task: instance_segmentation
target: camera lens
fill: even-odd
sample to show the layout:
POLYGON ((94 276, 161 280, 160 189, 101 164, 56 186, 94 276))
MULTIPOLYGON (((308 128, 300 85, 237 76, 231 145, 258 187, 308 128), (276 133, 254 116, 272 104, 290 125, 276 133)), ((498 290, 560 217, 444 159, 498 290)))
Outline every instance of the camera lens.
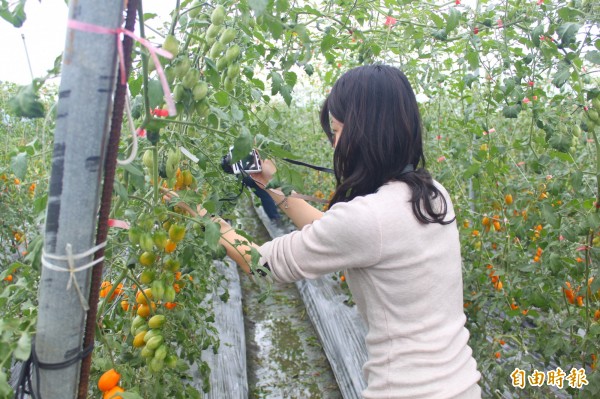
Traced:
POLYGON ((223 156, 221 160, 221 166, 224 172, 230 174, 234 174, 233 167, 232 169, 231 162, 231 157, 228 155, 230 154, 227 154, 223 156))

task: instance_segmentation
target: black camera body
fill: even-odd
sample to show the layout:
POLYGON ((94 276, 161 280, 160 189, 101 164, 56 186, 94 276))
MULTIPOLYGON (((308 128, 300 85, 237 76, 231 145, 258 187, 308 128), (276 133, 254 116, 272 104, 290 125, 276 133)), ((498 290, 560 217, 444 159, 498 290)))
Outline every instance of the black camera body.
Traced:
POLYGON ((238 162, 232 163, 231 161, 233 157, 232 153, 233 147, 230 147, 228 154, 223 156, 221 162, 221 166, 224 171, 229 174, 233 174, 237 175, 242 174, 247 174, 260 173, 262 169, 261 161, 256 150, 254 149, 244 158, 238 162))

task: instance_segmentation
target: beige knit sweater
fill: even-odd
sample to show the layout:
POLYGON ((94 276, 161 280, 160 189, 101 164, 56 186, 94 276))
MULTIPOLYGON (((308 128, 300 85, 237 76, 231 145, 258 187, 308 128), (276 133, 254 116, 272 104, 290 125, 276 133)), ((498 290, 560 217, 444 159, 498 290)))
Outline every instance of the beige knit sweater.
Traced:
MULTIPOLYGON (((347 281, 359 310, 368 327, 366 339, 368 360, 363 367, 368 386, 363 392, 363 397, 368 399, 381 398, 480 398, 480 391, 477 385, 480 375, 468 343, 469 334, 464 326, 466 319, 463 310, 462 272, 459 238, 455 222, 449 225, 419 223, 414 216, 409 202, 410 190, 406 183, 392 182, 381 187, 376 193, 334 205, 323 217, 302 229, 266 243, 259 249, 263 262, 268 262, 276 281, 289 282, 305 278, 311 279, 335 271, 345 270, 347 281)), ((448 218, 455 217, 448 193, 438 184, 449 204, 448 218)))

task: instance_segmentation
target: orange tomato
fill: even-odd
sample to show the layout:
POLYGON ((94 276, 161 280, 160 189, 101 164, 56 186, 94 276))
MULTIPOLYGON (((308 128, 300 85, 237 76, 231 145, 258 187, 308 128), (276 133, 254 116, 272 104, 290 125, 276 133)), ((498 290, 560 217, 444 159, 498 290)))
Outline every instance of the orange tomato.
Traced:
POLYGON ((125 311, 128 311, 130 306, 128 301, 126 300, 122 300, 120 304, 122 309, 125 311))
POLYGON ((491 222, 490 218, 488 216, 484 216, 482 219, 482 225, 485 226, 489 226, 491 222))
POLYGON ((499 221, 495 221, 494 220, 493 225, 496 231, 500 231, 501 229, 501 225, 499 221))
POLYGON ((115 387, 108 391, 104 392, 103 397, 103 399, 123 399, 122 396, 116 394, 121 392, 125 392, 124 389, 118 386, 115 386, 115 387))
POLYGON ((166 253, 170 253, 174 252, 177 247, 177 243, 170 239, 168 239, 165 245, 164 250, 166 253))
POLYGON ((564 293, 569 303, 574 304, 575 300, 574 294, 572 289, 563 289, 564 291, 564 293))
POLYGON ((151 313, 150 307, 151 308, 152 306, 152 310, 156 310, 156 306, 155 302, 151 302, 150 306, 146 304, 140 304, 136 311, 137 315, 138 315, 145 318, 149 316, 151 313))
POLYGON ((151 287, 146 289, 142 291, 138 291, 136 295, 136 301, 138 304, 142 304, 147 305, 147 301, 146 297, 147 297, 149 301, 153 299, 151 287))
POLYGON ((101 391, 105 392, 110 390, 117 386, 121 376, 115 369, 110 369, 103 374, 98 381, 98 387, 101 391))
POLYGON ((6 276, 3 280, 8 282, 12 282, 13 281, 13 277, 10 273, 8 276, 6 276))
POLYGON ((168 309, 171 310, 177 306, 177 303, 173 302, 167 302, 163 305, 168 309))
POLYGON ((103 281, 101 285, 100 296, 101 298, 105 298, 108 294, 112 288, 112 284, 108 281, 103 281))
POLYGON ((511 205, 513 202, 513 198, 511 194, 506 194, 505 197, 505 202, 507 205, 511 205))

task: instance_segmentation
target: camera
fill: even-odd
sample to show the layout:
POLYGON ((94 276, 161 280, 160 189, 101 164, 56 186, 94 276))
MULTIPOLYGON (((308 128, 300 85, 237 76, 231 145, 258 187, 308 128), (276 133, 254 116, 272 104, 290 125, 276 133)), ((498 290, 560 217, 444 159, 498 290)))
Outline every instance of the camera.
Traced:
POLYGON ((223 156, 221 162, 221 166, 224 171, 229 174, 245 174, 260 173, 262 170, 261 161, 256 150, 254 149, 244 158, 238 162, 232 163, 233 155, 232 156, 233 145, 229 150, 228 154, 223 156))

